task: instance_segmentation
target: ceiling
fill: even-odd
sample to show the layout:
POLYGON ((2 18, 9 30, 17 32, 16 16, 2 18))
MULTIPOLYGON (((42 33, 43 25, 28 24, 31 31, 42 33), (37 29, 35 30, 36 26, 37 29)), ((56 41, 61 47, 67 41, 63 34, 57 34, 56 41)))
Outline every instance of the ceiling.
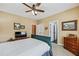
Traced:
MULTIPOLYGON (((32 15, 32 13, 31 12, 27 13, 25 11, 30 9, 24 5, 20 3, 0 3, 0 11, 2 11, 14 14, 21 16, 26 17, 30 19, 37 20, 50 16, 55 14, 69 9, 74 7, 79 6, 79 4, 77 3, 41 3, 41 6, 40 4, 39 9, 42 9, 46 11, 44 13, 40 13, 38 12, 37 16, 32 15)), ((28 5, 32 6, 31 2, 30 4, 29 2, 28 5)))

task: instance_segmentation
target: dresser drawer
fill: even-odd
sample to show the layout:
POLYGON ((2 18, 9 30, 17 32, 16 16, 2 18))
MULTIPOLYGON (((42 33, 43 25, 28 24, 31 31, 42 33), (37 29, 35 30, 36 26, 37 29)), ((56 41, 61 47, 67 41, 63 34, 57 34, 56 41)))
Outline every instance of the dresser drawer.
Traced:
POLYGON ((79 55, 79 40, 76 38, 64 37, 64 45, 65 49, 69 50, 71 52, 76 55, 79 55))

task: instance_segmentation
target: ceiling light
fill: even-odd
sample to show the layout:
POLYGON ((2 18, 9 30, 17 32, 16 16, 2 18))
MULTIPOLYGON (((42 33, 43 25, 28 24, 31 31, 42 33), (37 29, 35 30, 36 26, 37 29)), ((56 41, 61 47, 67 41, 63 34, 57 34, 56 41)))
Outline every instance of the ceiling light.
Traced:
POLYGON ((34 10, 32 10, 32 14, 35 15, 34 10))

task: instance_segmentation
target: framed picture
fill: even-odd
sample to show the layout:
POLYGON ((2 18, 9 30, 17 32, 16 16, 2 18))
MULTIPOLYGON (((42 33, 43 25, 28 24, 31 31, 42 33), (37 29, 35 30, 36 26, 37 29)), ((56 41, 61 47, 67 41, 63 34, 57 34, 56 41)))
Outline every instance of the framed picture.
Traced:
POLYGON ((21 23, 14 23, 14 30, 20 30, 21 25, 19 24, 21 23))
POLYGON ((22 29, 25 29, 25 26, 23 25, 22 24, 20 28, 22 29))
POLYGON ((77 20, 72 20, 74 21, 70 21, 62 22, 62 30, 70 31, 74 31, 77 30, 77 20))

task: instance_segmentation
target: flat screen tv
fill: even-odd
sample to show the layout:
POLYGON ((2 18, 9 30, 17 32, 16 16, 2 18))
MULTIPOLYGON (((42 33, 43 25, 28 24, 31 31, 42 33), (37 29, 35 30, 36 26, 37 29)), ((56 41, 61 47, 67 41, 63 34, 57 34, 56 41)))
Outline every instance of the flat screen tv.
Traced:
POLYGON ((21 32, 15 32, 15 35, 21 35, 21 32))
POLYGON ((27 33, 25 32, 15 32, 15 38, 17 38, 22 39, 27 37, 27 33))
POLYGON ((27 35, 26 32, 15 32, 15 36, 18 35, 27 35))

